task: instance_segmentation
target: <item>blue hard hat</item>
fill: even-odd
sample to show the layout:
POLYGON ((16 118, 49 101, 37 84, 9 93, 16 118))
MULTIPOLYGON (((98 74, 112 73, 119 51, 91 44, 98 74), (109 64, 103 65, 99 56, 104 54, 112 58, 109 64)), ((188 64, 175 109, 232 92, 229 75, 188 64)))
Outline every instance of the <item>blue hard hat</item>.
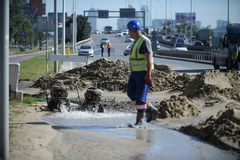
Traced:
POLYGON ((132 21, 128 22, 127 27, 129 30, 140 30, 141 28, 139 21, 134 20, 130 20, 132 21))

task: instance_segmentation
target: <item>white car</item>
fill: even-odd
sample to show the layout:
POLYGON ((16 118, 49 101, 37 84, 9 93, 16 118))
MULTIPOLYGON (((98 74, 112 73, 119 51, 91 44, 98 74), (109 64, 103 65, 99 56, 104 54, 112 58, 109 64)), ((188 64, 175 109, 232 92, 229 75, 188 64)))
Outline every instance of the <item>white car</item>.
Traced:
POLYGON ((126 35, 125 42, 133 42, 135 40, 133 39, 128 35, 127 37, 126 35))
POLYGON ((123 36, 123 32, 119 31, 117 31, 116 36, 117 37, 122 37, 123 36))
POLYGON ((122 29, 123 36, 124 35, 128 35, 128 29, 122 29))
POLYGON ((90 44, 83 44, 83 46, 82 44, 78 50, 78 55, 85 56, 89 56, 93 57, 94 53, 94 50, 92 45, 90 44))
POLYGON ((105 38, 102 38, 100 44, 102 44, 107 45, 110 41, 107 37, 103 37, 105 38))
POLYGON ((131 44, 127 46, 124 52, 124 56, 125 56, 129 55, 133 44, 131 44))
POLYGON ((173 50, 182 51, 188 51, 188 50, 185 44, 183 43, 175 43, 173 49, 173 50))

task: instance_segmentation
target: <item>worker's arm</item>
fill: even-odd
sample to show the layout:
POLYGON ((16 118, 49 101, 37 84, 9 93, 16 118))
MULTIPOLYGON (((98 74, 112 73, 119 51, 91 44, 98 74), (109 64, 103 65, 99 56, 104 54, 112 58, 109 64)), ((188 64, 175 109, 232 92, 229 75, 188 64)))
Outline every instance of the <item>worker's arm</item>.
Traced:
POLYGON ((152 54, 150 53, 145 53, 145 54, 147 61, 147 75, 150 75, 151 77, 151 73, 153 69, 152 67, 153 65, 152 66, 153 61, 152 54))

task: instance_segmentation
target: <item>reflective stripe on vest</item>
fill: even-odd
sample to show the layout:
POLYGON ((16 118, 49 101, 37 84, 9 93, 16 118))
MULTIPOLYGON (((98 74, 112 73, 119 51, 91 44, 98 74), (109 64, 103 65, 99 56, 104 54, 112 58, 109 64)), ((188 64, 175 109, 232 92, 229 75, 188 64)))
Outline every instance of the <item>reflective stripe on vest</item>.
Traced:
POLYGON ((143 71, 147 70, 147 60, 144 54, 141 54, 139 53, 140 47, 145 39, 147 39, 143 34, 133 45, 131 49, 130 58, 130 67, 131 71, 143 71))

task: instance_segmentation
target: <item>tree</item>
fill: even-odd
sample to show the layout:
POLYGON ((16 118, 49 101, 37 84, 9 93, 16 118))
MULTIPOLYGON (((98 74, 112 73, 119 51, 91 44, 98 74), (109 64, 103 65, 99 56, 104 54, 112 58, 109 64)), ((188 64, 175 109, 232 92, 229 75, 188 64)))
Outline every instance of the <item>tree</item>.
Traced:
POLYGON ((25 44, 23 45, 31 44, 34 40, 34 32, 32 28, 32 23, 29 17, 28 17, 23 14, 22 5, 22 0, 12 0, 10 6, 10 25, 9 29, 10 33, 10 39, 12 43, 17 44, 25 44))
MULTIPOLYGON (((78 15, 77 18, 77 41, 80 41, 85 39, 90 38, 91 32, 91 26, 89 22, 88 21, 88 17, 80 15, 78 15)), ((71 24, 73 20, 72 16, 70 17, 68 22, 66 22, 66 27, 70 27, 70 23, 71 24)))

